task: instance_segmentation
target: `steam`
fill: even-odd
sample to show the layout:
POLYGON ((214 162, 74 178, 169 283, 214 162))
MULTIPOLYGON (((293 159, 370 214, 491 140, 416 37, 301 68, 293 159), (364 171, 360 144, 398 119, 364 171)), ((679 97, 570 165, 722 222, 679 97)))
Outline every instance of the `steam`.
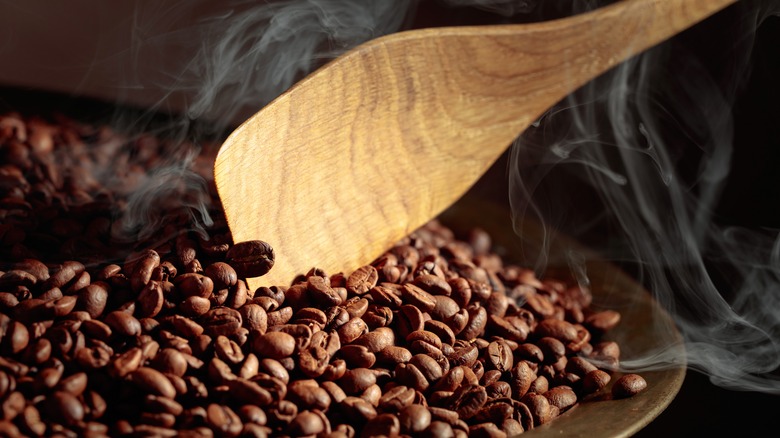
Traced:
MULTIPOLYGON (((732 107, 748 77, 755 31, 765 18, 780 11, 777 3, 743 2, 734 8, 741 17, 726 34, 730 40, 710 42, 709 46, 721 47, 725 54, 719 61, 728 68, 719 71, 705 67, 699 54, 674 40, 635 58, 582 88, 549 112, 513 146, 510 162, 511 174, 510 201, 516 224, 534 216, 578 236, 601 235, 603 241, 590 243, 614 261, 635 267, 637 277, 672 315, 683 336, 689 366, 709 375, 714 384, 731 389, 780 393, 780 381, 772 375, 780 365, 780 233, 771 229, 748 229, 725 224, 714 214, 730 173, 735 147, 732 107), (575 199, 590 199, 592 204, 577 204, 575 199)), ((671 345, 621 363, 625 369, 660 369, 678 362, 671 345)), ((547 262, 544 255, 537 261, 540 269, 547 262)))
MULTIPOLYGON (((211 126, 207 132, 221 132, 231 129, 256 112, 315 68, 360 43, 400 29, 408 13, 410 1, 356 0, 289 0, 270 2, 237 0, 225 2, 182 1, 171 4, 138 4, 133 18, 132 59, 140 60, 158 45, 192 54, 190 61, 183 65, 168 65, 160 53, 161 75, 150 78, 139 77, 134 73, 141 68, 132 68, 127 81, 129 88, 149 86, 166 90, 166 95, 148 112, 170 111, 179 105, 177 120, 168 128, 169 134, 182 143, 204 134, 192 131, 197 122, 207 121, 211 126), (179 18, 212 8, 193 25, 181 27, 179 18), (171 27, 160 32, 160 23, 171 22, 171 27), (215 3, 221 4, 213 11, 215 3)), ((144 175, 138 188, 130 193, 116 228, 117 236, 134 239, 162 226, 158 218, 173 218, 166 211, 184 212, 192 229, 201 231, 212 224, 207 186, 211 177, 191 170, 192 157, 171 156, 144 175)), ((146 118, 134 118, 130 131, 143 131, 149 122, 146 118)))

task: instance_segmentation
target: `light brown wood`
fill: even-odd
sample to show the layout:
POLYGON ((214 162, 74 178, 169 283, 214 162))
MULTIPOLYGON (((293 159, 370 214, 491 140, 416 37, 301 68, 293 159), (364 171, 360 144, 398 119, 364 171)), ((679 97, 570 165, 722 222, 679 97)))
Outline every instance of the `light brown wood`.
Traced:
POLYGON ((586 14, 537 24, 424 29, 393 34, 361 45, 310 75, 237 128, 220 149, 215 164, 215 180, 234 241, 264 239, 276 249, 276 265, 266 276, 250 280, 250 287, 290 283, 294 276, 316 266, 329 273, 346 272, 372 261, 389 246, 435 216, 462 196, 522 131, 551 106, 588 81, 630 57, 682 31, 736 0, 627 0, 586 14))

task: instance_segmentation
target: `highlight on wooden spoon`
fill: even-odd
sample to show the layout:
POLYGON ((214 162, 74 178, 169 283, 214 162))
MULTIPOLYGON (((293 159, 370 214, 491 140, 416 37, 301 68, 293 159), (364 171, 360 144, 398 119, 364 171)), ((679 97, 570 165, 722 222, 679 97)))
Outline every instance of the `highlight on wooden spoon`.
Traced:
POLYGON ((627 0, 582 15, 536 24, 441 28, 408 31, 383 37, 359 46, 310 75, 238 127, 222 145, 215 163, 215 180, 234 242, 263 240, 275 249, 274 267, 263 277, 249 279, 249 287, 289 284, 294 277, 316 266, 329 273, 348 272, 371 261, 394 243, 434 217, 462 196, 521 132, 550 107, 588 81, 630 57, 674 35, 727 6, 736 0, 627 0))

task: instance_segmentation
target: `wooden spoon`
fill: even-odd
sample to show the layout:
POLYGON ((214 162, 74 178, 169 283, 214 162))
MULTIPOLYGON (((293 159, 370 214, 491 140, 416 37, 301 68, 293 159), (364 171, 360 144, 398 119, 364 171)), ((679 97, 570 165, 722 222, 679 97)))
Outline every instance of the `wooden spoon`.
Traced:
POLYGON ((275 267, 260 279, 249 279, 249 287, 290 284, 294 277, 316 266, 331 274, 350 271, 369 263, 403 237, 436 216, 465 193, 523 130, 559 100, 610 68, 710 16, 736 0, 625 0, 589 13, 558 20, 525 25, 505 25, 425 29, 397 33, 362 44, 310 75, 238 127, 222 145, 215 162, 215 182, 235 242, 262 239, 275 248, 275 267))

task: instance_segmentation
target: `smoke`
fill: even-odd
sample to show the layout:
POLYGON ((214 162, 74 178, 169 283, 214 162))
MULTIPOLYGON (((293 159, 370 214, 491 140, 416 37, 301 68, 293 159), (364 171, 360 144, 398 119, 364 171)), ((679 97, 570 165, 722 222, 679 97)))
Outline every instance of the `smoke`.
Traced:
MULTIPOLYGON (((780 259, 780 236, 777 229, 733 226, 716 213, 731 173, 736 147, 733 109, 751 74, 752 50, 757 29, 767 17, 780 13, 780 4, 769 2, 740 2, 709 24, 640 55, 578 90, 550 111, 512 146, 510 162, 510 201, 516 224, 532 217, 589 241, 589 245, 619 264, 629 267, 674 319, 683 336, 689 366, 709 375, 714 384, 731 389, 780 393, 780 381, 773 374, 780 366, 780 259), (703 53, 716 46, 716 53, 703 53)), ((676 364, 672 346, 664 347, 621 363, 625 369, 659 369, 676 364)), ((542 254, 537 267, 542 268, 547 261, 542 254)), ((584 9, 594 5, 582 3, 577 4, 584 9)))
MULTIPOLYGON (((271 2, 240 0, 221 2, 201 0, 188 1, 137 3, 133 14, 130 56, 134 63, 125 81, 128 91, 138 88, 151 87, 166 90, 165 94, 145 116, 116 119, 129 132, 140 132, 148 129, 151 115, 158 111, 174 112, 174 119, 166 129, 168 135, 181 142, 232 129, 317 67, 360 43, 401 29, 409 11, 411 1, 355 0, 287 0, 271 2), (170 64, 158 47, 172 51, 190 54, 183 64, 170 64), (152 55, 161 63, 150 77, 140 77, 137 72, 147 70, 137 63, 148 61, 152 55)), ((170 157, 144 175, 138 189, 132 191, 120 216, 116 235, 131 239, 162 226, 158 218, 165 217, 164 211, 183 211, 196 231, 212 224, 206 187, 211 176, 199 174, 189 168, 193 158, 170 157)))
POLYGON ((207 118, 224 126, 234 125, 260 109, 312 70, 358 44, 399 30, 404 23, 411 6, 410 0, 393 1, 371 0, 284 0, 269 2, 238 0, 219 2, 201 0, 175 3, 165 9, 154 6, 136 9, 132 52, 143 53, 160 38, 168 45, 173 41, 184 46, 187 53, 193 53, 189 62, 165 71, 171 81, 157 85, 173 93, 188 92, 188 101, 184 106, 184 115, 191 119, 207 118), (200 17, 195 24, 161 33, 151 31, 160 20, 173 20, 187 11, 212 8, 210 13, 200 17), (220 6, 213 11, 216 2, 220 6))

